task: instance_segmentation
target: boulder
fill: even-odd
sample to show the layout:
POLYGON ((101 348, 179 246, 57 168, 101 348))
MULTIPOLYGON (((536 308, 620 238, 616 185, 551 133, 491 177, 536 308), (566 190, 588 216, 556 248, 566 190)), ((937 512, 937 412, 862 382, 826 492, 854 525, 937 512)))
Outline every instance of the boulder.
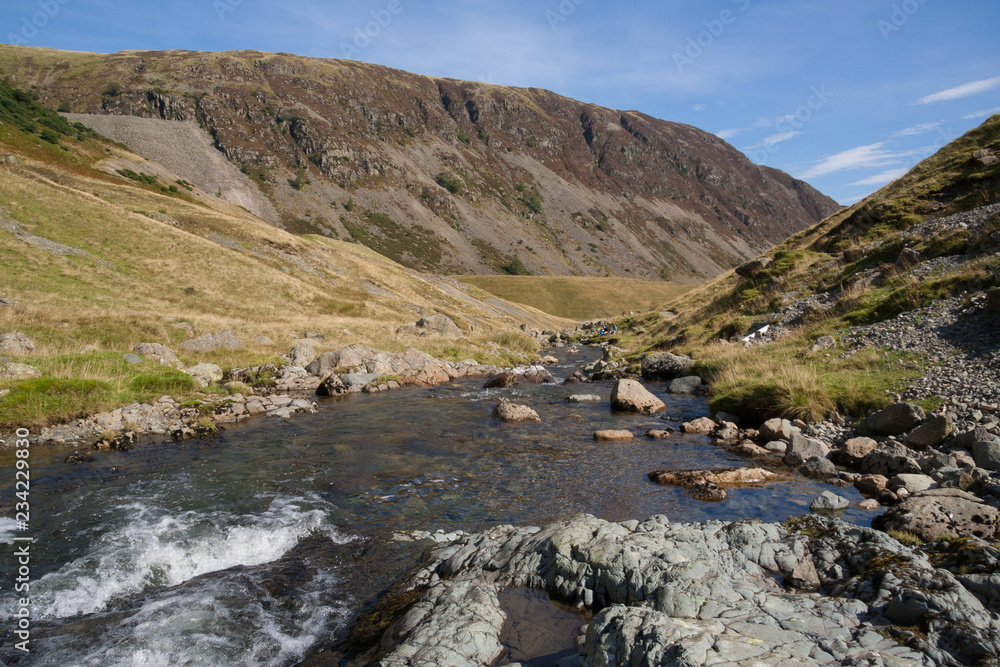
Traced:
POLYGON ((673 433, 672 429, 650 429, 645 432, 646 437, 656 440, 668 439, 671 435, 673 433))
POLYGON ((132 353, 126 353, 123 357, 126 364, 134 365, 143 363, 144 359, 140 356, 132 353))
POLYGON ((880 435, 885 436, 906 434, 925 420, 924 410, 915 404, 902 402, 892 404, 881 410, 876 412, 861 420, 857 425, 856 432, 860 435, 865 436, 880 435))
POLYGON ((267 336, 261 335, 254 339, 255 344, 269 346, 274 345, 274 341, 267 336))
POLYGON ((681 424, 681 431, 690 434, 706 434, 710 433, 716 429, 718 425, 711 419, 707 417, 702 417, 692 421, 681 424))
POLYGON ((316 390, 316 395, 326 397, 341 395, 347 391, 347 387, 344 383, 339 375, 335 374, 329 374, 320 384, 316 390))
POLYGON ((519 404, 515 404, 503 399, 494 409, 492 414, 494 418, 504 422, 540 422, 542 421, 538 414, 528 406, 519 404))
POLYGON ((634 439, 634 433, 628 430, 600 430, 593 433, 594 440, 599 442, 614 441, 624 441, 634 439))
POLYGON ((183 370, 193 378, 200 388, 204 388, 215 382, 222 380, 223 376, 221 368, 215 364, 207 363, 202 363, 183 370))
POLYGON ((242 349, 242 345, 236 336, 232 332, 227 330, 222 332, 205 334, 199 337, 188 340, 179 344, 180 348, 192 351, 215 351, 223 349, 242 349))
POLYGON ((694 360, 685 355, 678 355, 668 352, 658 352, 646 355, 641 362, 641 374, 643 379, 651 381, 669 381, 679 377, 686 376, 694 365, 694 360))
POLYGON ((554 384, 556 381, 550 372, 541 366, 534 366, 524 369, 522 376, 524 381, 535 384, 554 384))
POLYGON ((566 402, 575 403, 599 402, 603 399, 600 396, 592 394, 573 394, 565 398, 566 402))
POLYGON ((876 496, 887 486, 888 480, 885 476, 869 474, 863 475, 857 478, 854 483, 855 488, 860 492, 867 495, 876 496))
POLYGON ((949 414, 932 416, 924 423, 912 430, 907 437, 907 443, 911 446, 919 448, 933 447, 938 445, 951 435, 954 429, 953 421, 949 414))
POLYGON ((873 439, 865 437, 856 437, 850 439, 845 442, 841 451, 842 463, 849 465, 856 465, 874 450, 878 447, 878 443, 873 439))
POLYGON ((699 390, 702 385, 702 379, 698 376, 684 376, 686 377, 676 378, 671 381, 668 389, 671 394, 692 394, 699 390))
POLYGON ((863 474, 877 474, 889 477, 902 473, 921 473, 922 469, 917 457, 916 452, 899 443, 891 442, 884 442, 872 451, 860 462, 859 469, 863 474))
POLYGON ((41 377, 42 374, 40 370, 32 366, 26 364, 13 362, 0 362, 0 380, 26 380, 41 377))
POLYGON ((760 441, 765 442, 780 440, 790 442, 793 436, 802 433, 800 429, 792 425, 790 421, 786 419, 773 418, 763 423, 758 431, 760 441))
POLYGON ((991 433, 983 426, 978 425, 971 429, 955 436, 950 443, 950 447, 971 450, 974 444, 979 441, 987 441, 993 437, 991 433))
POLYGON ((618 379, 612 389, 610 398, 612 410, 635 412, 642 414, 652 414, 663 410, 667 407, 662 401, 647 390, 638 381, 626 379, 618 379))
POLYGON ((303 368, 307 366, 317 358, 317 353, 314 347, 308 343, 301 342, 293 346, 287 356, 289 360, 290 365, 303 368))
POLYGON ((928 541, 938 540, 947 535, 962 537, 974 536, 992 541, 1000 537, 1000 510, 985 503, 974 495, 958 489, 930 489, 912 495, 874 520, 873 526, 883 531, 896 530, 911 532, 928 541))
POLYGON ((313 360, 305 365, 305 369, 310 375, 318 377, 326 377, 339 367, 340 361, 339 351, 329 351, 321 354, 313 360))
POLYGON ((832 462, 825 458, 814 456, 806 461, 798 470, 802 475, 815 479, 825 480, 837 476, 837 471, 836 467, 832 462))
POLYGON ((350 388, 362 388, 368 385, 379 376, 374 373, 343 373, 340 377, 344 385, 350 388))
POLYGON ((771 257, 763 256, 745 263, 736 268, 735 271, 738 275, 744 278, 752 278, 765 269, 773 260, 771 257))
POLYGON ((511 371, 505 371, 489 378, 483 385, 483 389, 500 388, 507 388, 516 386, 522 377, 518 374, 511 371))
POLYGON ((793 466, 797 466, 801 465, 813 457, 822 458, 826 458, 830 451, 826 443, 816 439, 808 438, 796 433, 793 437, 783 457, 783 462, 788 465, 793 466))
POLYGON ((163 365, 179 369, 183 368, 183 364, 169 347, 159 343, 139 343, 132 349, 136 354, 145 359, 163 365))
POLYGON ((28 356, 35 352, 36 347, 33 341, 24 334, 20 332, 7 332, 0 335, 0 354, 8 354, 18 356, 28 356))
POLYGON ((830 491, 825 491, 814 499, 810 505, 810 511, 814 513, 833 513, 845 510, 850 506, 850 502, 846 499, 830 491))
POLYGON ((973 442, 972 451, 977 467, 983 468, 987 470, 1000 470, 1000 440, 994 438, 973 442))
POLYGON ((936 485, 933 479, 929 476, 921 474, 899 474, 892 477, 885 486, 892 491, 898 493, 900 489, 905 489, 911 495, 928 489, 936 485))
POLYGON ((815 343, 810 348, 810 352, 814 353, 820 351, 834 349, 837 347, 836 339, 829 335, 824 335, 817 339, 815 343))

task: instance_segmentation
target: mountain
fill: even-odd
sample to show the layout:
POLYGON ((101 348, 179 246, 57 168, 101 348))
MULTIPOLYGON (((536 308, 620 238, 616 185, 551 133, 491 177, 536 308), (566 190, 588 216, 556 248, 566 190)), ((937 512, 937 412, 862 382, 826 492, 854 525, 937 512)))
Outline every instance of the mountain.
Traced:
MULTIPOLYGON (((523 273, 646 278, 699 281, 743 262, 840 208, 834 201, 781 171, 755 165, 723 140, 693 127, 575 101, 544 90, 514 88, 422 76, 370 64, 247 51, 222 53, 133 51, 104 55, 2 45, 0 69, 15 85, 33 90, 42 101, 64 112, 110 116, 88 122, 150 158, 165 132, 134 118, 187 122, 182 134, 192 134, 195 124, 211 138, 208 142, 246 175, 239 187, 214 183, 215 194, 243 193, 234 201, 289 231, 357 240, 408 267, 444 273, 523 273)), ((173 151, 198 163, 185 166, 183 158, 170 167, 194 184, 210 190, 205 152, 173 151)))

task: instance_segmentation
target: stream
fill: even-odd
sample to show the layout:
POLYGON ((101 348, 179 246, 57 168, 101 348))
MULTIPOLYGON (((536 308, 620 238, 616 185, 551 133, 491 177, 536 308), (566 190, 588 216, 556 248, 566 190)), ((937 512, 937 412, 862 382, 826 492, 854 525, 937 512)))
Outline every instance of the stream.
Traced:
MULTIPOLYGON (((31 460, 31 561, 32 633, 30 654, 15 650, 11 616, 18 607, 12 581, 17 569, 10 520, 0 519, 0 618, 3 624, 0 663, 7 665, 226 665, 293 665, 343 636, 352 618, 369 607, 389 584, 417 562, 427 543, 399 541, 392 536, 402 531, 476 531, 505 523, 539 525, 583 512, 614 521, 665 514, 673 521, 752 518, 775 522, 806 513, 811 500, 830 486, 803 477, 757 489, 734 489, 722 504, 694 501, 678 488, 655 485, 646 478, 651 469, 689 469, 747 465, 746 461, 710 444, 708 437, 675 434, 671 439, 602 443, 592 440, 595 429, 669 427, 707 414, 706 399, 669 395, 663 385, 647 382, 647 387, 666 402, 668 410, 652 417, 610 412, 610 383, 523 386, 483 391, 481 379, 458 381, 437 387, 322 400, 318 414, 296 416, 288 421, 260 417, 229 428, 218 436, 175 443, 145 444, 127 452, 96 453, 91 463, 65 464, 67 449, 35 448, 31 460), (490 414, 500 396, 532 406, 542 418, 542 424, 500 424, 490 414), (600 403, 566 403, 567 395, 599 394, 600 403)), ((575 353, 559 350, 560 365, 549 369, 560 380, 599 356, 599 350, 585 348, 575 353)), ((0 516, 12 518, 15 499, 12 473, 0 485, 0 516)), ((873 514, 851 508, 843 519, 868 526, 873 514)), ((13 452, 1 451, 0 468, 14 470, 13 452)), ((850 487, 836 492, 856 502, 862 498, 850 487)))

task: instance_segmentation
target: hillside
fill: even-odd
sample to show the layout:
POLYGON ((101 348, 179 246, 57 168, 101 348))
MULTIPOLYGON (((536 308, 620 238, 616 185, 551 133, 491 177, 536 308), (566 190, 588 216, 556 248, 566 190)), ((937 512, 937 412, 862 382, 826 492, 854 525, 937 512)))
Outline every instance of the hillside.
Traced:
MULTIPOLYGON (((162 159, 145 148, 200 126, 213 146, 239 168, 275 209, 272 216, 264 205, 251 209, 290 231, 356 240, 409 267, 441 273, 528 272, 538 274, 623 277, 694 282, 711 277, 756 255, 838 209, 835 202, 786 174, 752 164, 743 154, 716 137, 693 127, 659 120, 637 112, 606 109, 535 89, 518 89, 428 77, 361 63, 262 53, 124 52, 108 55, 1 46, 0 71, 59 111, 114 117, 91 120, 93 127, 152 159, 162 159), (153 125, 133 123, 134 117, 186 122, 184 129, 158 134, 153 125)), ((185 151, 179 144, 172 151, 195 161, 171 166, 182 178, 223 197, 247 184, 210 183, 202 166, 205 151, 185 151)))
MULTIPOLYGON (((630 348, 684 352, 699 360, 699 373, 711 382, 715 407, 744 414, 820 419, 836 411, 857 416, 888 401, 893 393, 905 390, 932 409, 952 400, 957 405, 995 405, 1000 377, 994 378, 1000 333, 1000 318, 989 316, 985 291, 1000 284, 1000 118, 996 115, 914 167, 908 174, 857 204, 788 239, 772 251, 664 305, 678 314, 667 322, 656 312, 632 319, 625 328, 643 326, 649 333, 625 337, 630 348)), ((996 290, 988 298, 998 308, 996 290)))
POLYGON ((279 360, 307 331, 324 337, 320 348, 360 344, 395 352, 414 346, 445 359, 505 362, 534 349, 520 334, 519 327, 558 328, 569 323, 531 308, 507 303, 453 280, 418 274, 358 244, 317 236, 292 234, 196 187, 177 174, 93 133, 82 125, 72 125, 25 94, 0 81, 0 332, 23 332, 35 348, 16 360, 41 369, 36 389, 15 405, 8 390, 25 386, 17 379, 0 379, 0 428, 14 423, 49 422, 189 388, 190 379, 172 369, 131 366, 121 357, 139 343, 154 342, 174 346, 204 333, 232 331, 242 343, 241 349, 178 354, 186 365, 209 361, 228 369, 279 360), (462 338, 426 337, 398 328, 435 313, 448 316, 461 328, 462 338))

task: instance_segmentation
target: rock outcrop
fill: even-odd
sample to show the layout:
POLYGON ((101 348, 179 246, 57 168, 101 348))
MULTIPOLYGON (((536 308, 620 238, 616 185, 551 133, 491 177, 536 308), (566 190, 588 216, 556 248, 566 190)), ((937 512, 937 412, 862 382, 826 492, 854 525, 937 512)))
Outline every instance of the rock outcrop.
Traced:
MULTIPOLYGON (((501 651, 499 636, 506 619, 497 597, 508 587, 529 587, 545 591, 554 599, 596 613, 581 639, 579 652, 559 663, 564 666, 704 665, 819 664, 854 665, 896 664, 959 666, 1000 654, 997 615, 982 600, 995 604, 996 596, 979 598, 973 591, 989 589, 982 577, 960 577, 932 564, 939 556, 903 546, 883 533, 829 519, 814 518, 795 521, 794 528, 760 522, 673 524, 662 516, 614 524, 588 516, 580 516, 541 528, 498 527, 437 549, 399 589, 412 589, 421 599, 393 623, 363 663, 397 666, 419 664, 492 664, 501 651)), ((985 559, 997 562, 995 549, 985 559)))

